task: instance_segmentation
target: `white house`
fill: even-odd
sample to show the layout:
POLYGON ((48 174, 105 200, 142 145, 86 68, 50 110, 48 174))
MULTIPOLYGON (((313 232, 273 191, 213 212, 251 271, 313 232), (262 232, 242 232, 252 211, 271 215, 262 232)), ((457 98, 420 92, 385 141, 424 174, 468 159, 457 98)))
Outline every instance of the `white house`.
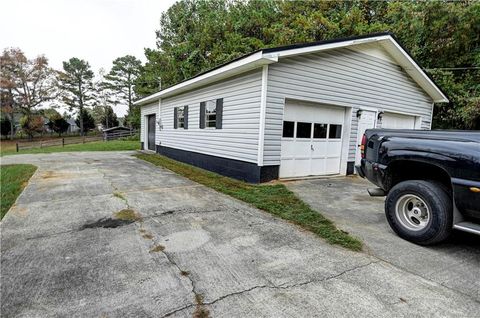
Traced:
POLYGON ((374 127, 427 129, 431 127, 434 102, 448 102, 447 97, 434 83, 389 32, 373 35, 265 49, 254 52, 137 101, 136 105, 141 105, 141 137, 142 147, 181 161, 229 176, 252 182, 264 182, 272 179, 323 175, 353 174, 355 162, 360 158, 358 146, 365 129, 374 127))

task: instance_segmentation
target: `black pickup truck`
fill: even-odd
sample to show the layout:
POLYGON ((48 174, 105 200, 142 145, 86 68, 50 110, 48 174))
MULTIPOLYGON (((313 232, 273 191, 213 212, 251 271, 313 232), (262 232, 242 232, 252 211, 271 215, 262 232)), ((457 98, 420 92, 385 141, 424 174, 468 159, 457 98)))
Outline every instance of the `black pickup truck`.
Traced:
POLYGON ((447 238, 453 229, 460 230, 480 235, 480 131, 430 131, 408 130, 370 129, 365 132, 360 146, 362 155, 361 164, 356 167, 357 173, 379 187, 367 191, 373 196, 387 196, 385 202, 385 213, 390 226, 400 237, 418 244, 425 245, 437 243, 447 238))

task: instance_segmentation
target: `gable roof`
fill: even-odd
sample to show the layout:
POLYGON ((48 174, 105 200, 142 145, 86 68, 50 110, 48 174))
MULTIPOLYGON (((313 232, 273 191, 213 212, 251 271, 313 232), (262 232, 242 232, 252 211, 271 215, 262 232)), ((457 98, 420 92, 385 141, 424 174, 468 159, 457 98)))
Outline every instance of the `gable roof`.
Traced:
POLYGON ((449 101, 446 95, 422 69, 419 64, 415 61, 405 48, 400 44, 392 33, 386 32, 360 36, 284 46, 258 50, 223 64, 158 92, 136 101, 134 105, 143 105, 160 99, 160 98, 174 95, 236 75, 262 66, 278 62, 279 58, 287 57, 358 45, 368 43, 376 43, 385 49, 405 72, 430 96, 434 102, 447 102, 449 101))

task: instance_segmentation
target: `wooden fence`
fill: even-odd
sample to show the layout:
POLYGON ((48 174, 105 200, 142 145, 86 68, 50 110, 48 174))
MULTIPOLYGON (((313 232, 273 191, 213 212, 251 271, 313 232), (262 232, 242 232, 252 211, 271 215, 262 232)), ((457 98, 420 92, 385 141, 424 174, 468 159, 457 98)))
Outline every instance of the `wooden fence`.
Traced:
POLYGON ((100 136, 88 136, 78 137, 60 138, 48 140, 27 142, 16 143, 16 151, 18 152, 22 150, 37 148, 42 148, 54 146, 60 146, 64 147, 65 145, 76 144, 86 143, 91 142, 104 140, 104 136, 98 135, 100 136))
POLYGON ((106 141, 115 140, 121 138, 130 137, 135 136, 137 132, 134 129, 129 131, 106 132, 102 135, 90 136, 76 137, 60 138, 48 140, 27 142, 22 142, 16 143, 16 151, 18 152, 22 150, 37 148, 42 148, 54 146, 60 146, 64 147, 65 145, 86 143, 90 142, 99 141, 106 141))
POLYGON ((128 131, 124 130, 125 131, 108 132, 104 132, 104 140, 108 141, 117 139, 122 138, 135 136, 137 132, 136 130, 132 130, 128 131))

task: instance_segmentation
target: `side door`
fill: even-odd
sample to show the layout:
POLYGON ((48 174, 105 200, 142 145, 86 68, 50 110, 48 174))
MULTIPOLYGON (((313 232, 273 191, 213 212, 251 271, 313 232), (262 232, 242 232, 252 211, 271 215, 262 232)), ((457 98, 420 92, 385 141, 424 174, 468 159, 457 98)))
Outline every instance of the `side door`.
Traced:
POLYGON ((154 114, 148 116, 148 139, 147 137, 148 143, 148 149, 151 150, 155 151, 155 133, 156 115, 154 114))

